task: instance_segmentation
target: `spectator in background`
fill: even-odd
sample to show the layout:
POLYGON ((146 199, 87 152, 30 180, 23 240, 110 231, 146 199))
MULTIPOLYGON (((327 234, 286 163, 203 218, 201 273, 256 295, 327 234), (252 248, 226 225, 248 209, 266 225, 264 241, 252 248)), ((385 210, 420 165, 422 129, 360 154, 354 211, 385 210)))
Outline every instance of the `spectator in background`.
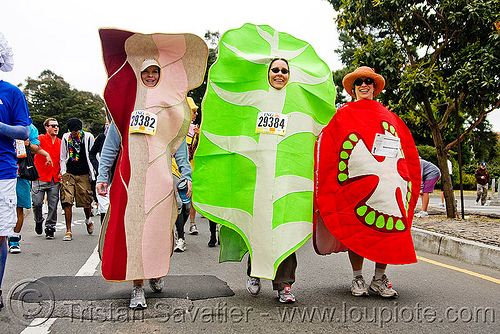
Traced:
POLYGON ((45 221, 45 235, 48 240, 54 238, 56 223, 57 225, 57 206, 59 201, 60 173, 60 154, 61 140, 57 137, 59 129, 58 121, 54 118, 47 118, 43 123, 46 134, 38 136, 40 148, 47 152, 51 158, 52 164, 47 165, 45 158, 39 155, 35 155, 34 159, 40 178, 32 183, 32 203, 35 226, 35 231, 38 235, 42 234, 44 220, 42 208, 45 195, 46 195, 48 211, 45 221))
POLYGON ((429 202, 429 194, 433 193, 435 185, 441 176, 441 172, 437 166, 425 160, 420 157, 421 171, 422 178, 420 194, 422 197, 422 211, 414 216, 420 218, 428 217, 429 215, 427 211, 429 202))
POLYGON ((70 118, 67 122, 69 132, 64 134, 62 140, 60 158, 62 180, 60 191, 60 198, 64 211, 66 223, 66 233, 62 241, 72 241, 72 206, 74 201, 76 201, 76 207, 84 207, 85 219, 88 234, 92 234, 94 229, 93 222, 90 221, 91 209, 93 198, 91 187, 91 181, 95 179, 95 173, 90 159, 89 152, 94 143, 94 138, 91 133, 82 131, 82 122, 77 118, 70 118))
POLYGON ((485 162, 481 162, 480 167, 475 171, 475 175, 477 186, 476 206, 477 204, 478 206, 480 202, 483 207, 486 203, 486 201, 488 190, 488 185, 490 181, 490 178, 488 170, 486 168, 486 164, 485 162))
MULTIPOLYGON (((104 132, 99 134, 95 139, 94 144, 89 152, 91 161, 95 171, 96 171, 96 179, 98 175, 99 164, 102 148, 109 128, 109 124, 107 121, 104 128, 104 132)), ((97 200, 98 206, 98 211, 100 215, 100 220, 101 224, 102 224, 109 205, 109 199, 108 195, 104 196, 101 195, 96 192, 95 196, 97 200)))
MULTIPOLYGON (((20 233, 24 222, 24 208, 31 209, 31 181, 18 176, 16 188, 17 202, 17 223, 14 229, 14 234, 8 238, 9 246, 9 253, 21 253, 20 244, 21 237, 20 233)), ((50 155, 39 146, 40 143, 38 139, 38 130, 32 123, 29 127, 30 132, 28 141, 15 140, 18 154, 18 159, 25 157, 28 149, 34 154, 39 154, 45 157, 46 160, 45 165, 50 166, 52 162, 50 155)))
MULTIPOLYGON (((16 207, 17 201, 16 196, 17 158, 14 146, 14 139, 26 140, 29 136, 29 126, 31 123, 27 102, 25 96, 19 88, 5 81, 0 80, 0 195, 3 199, 0 203, 0 311, 3 306, 2 292, 1 288, 8 250, 7 241, 7 236, 11 235, 17 220, 16 211, 16 207)), ((13 52, 2 33, 0 33, 0 70, 6 72, 11 71, 13 67, 13 52)))

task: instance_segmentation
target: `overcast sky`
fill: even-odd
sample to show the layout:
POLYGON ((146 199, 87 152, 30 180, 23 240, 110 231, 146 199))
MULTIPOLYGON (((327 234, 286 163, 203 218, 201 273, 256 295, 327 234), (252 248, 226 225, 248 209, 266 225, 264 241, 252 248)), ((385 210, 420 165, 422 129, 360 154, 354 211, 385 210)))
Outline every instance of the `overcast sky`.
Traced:
MULTIPOLYGON (((102 60, 98 28, 103 27, 111 27, 143 33, 193 33, 203 38, 206 30, 218 31, 222 34, 227 30, 241 27, 245 23, 266 24, 280 31, 288 33, 311 44, 322 59, 334 70, 341 68, 341 64, 334 51, 338 46, 337 32, 334 20, 335 13, 331 5, 325 0, 258 0, 246 1, 224 0, 148 0, 144 1, 84 0, 77 1, 67 0, 3 0, 0 9, 0 30, 9 42, 14 52, 14 70, 8 73, 0 72, 0 78, 16 85, 24 81, 28 76, 36 78, 43 70, 48 69, 61 76, 74 88, 102 95, 106 80, 106 76, 102 60)), ((494 130, 500 132, 500 110, 487 117, 494 126, 494 130)))

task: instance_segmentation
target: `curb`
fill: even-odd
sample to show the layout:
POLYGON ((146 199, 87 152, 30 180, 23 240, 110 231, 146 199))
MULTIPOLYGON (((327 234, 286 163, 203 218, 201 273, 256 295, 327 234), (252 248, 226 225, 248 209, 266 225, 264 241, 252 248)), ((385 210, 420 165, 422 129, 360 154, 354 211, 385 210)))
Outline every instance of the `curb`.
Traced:
POLYGON ((412 227, 411 232, 415 249, 438 255, 444 255, 472 264, 477 264, 497 269, 500 269, 500 247, 485 244, 445 235, 412 227))

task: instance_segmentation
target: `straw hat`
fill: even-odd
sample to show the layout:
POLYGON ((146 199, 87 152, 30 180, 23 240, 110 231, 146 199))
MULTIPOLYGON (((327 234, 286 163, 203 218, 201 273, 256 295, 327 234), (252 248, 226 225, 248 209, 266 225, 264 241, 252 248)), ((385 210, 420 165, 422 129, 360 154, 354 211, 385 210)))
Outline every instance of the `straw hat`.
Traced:
POLYGON ((348 94, 355 98, 357 98, 353 92, 353 87, 354 82, 357 78, 364 77, 369 77, 374 80, 375 84, 374 96, 380 93, 383 89, 385 85, 385 79, 380 75, 375 73, 374 69, 366 66, 362 66, 358 68, 353 72, 348 74, 343 78, 342 84, 344 88, 348 94))

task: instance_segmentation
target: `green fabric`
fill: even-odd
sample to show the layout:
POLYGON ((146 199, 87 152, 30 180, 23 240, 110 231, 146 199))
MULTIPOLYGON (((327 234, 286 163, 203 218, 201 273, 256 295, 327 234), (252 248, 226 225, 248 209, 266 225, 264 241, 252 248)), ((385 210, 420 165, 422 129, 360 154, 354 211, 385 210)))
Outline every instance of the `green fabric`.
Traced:
POLYGON ((335 89, 328 66, 318 57, 310 45, 285 33, 276 31, 270 27, 246 24, 240 28, 226 32, 220 40, 218 61, 210 68, 207 91, 201 108, 203 116, 199 144, 195 157, 193 200, 196 209, 205 216, 236 231, 222 234, 221 261, 239 259, 249 249, 252 262, 252 276, 272 279, 280 262, 305 243, 312 233, 314 147, 317 136, 334 114, 335 89), (289 115, 285 136, 256 133, 257 116, 259 112, 271 112, 289 115), (278 91, 268 84, 268 66, 275 57, 289 60, 290 78, 287 86, 278 91))

